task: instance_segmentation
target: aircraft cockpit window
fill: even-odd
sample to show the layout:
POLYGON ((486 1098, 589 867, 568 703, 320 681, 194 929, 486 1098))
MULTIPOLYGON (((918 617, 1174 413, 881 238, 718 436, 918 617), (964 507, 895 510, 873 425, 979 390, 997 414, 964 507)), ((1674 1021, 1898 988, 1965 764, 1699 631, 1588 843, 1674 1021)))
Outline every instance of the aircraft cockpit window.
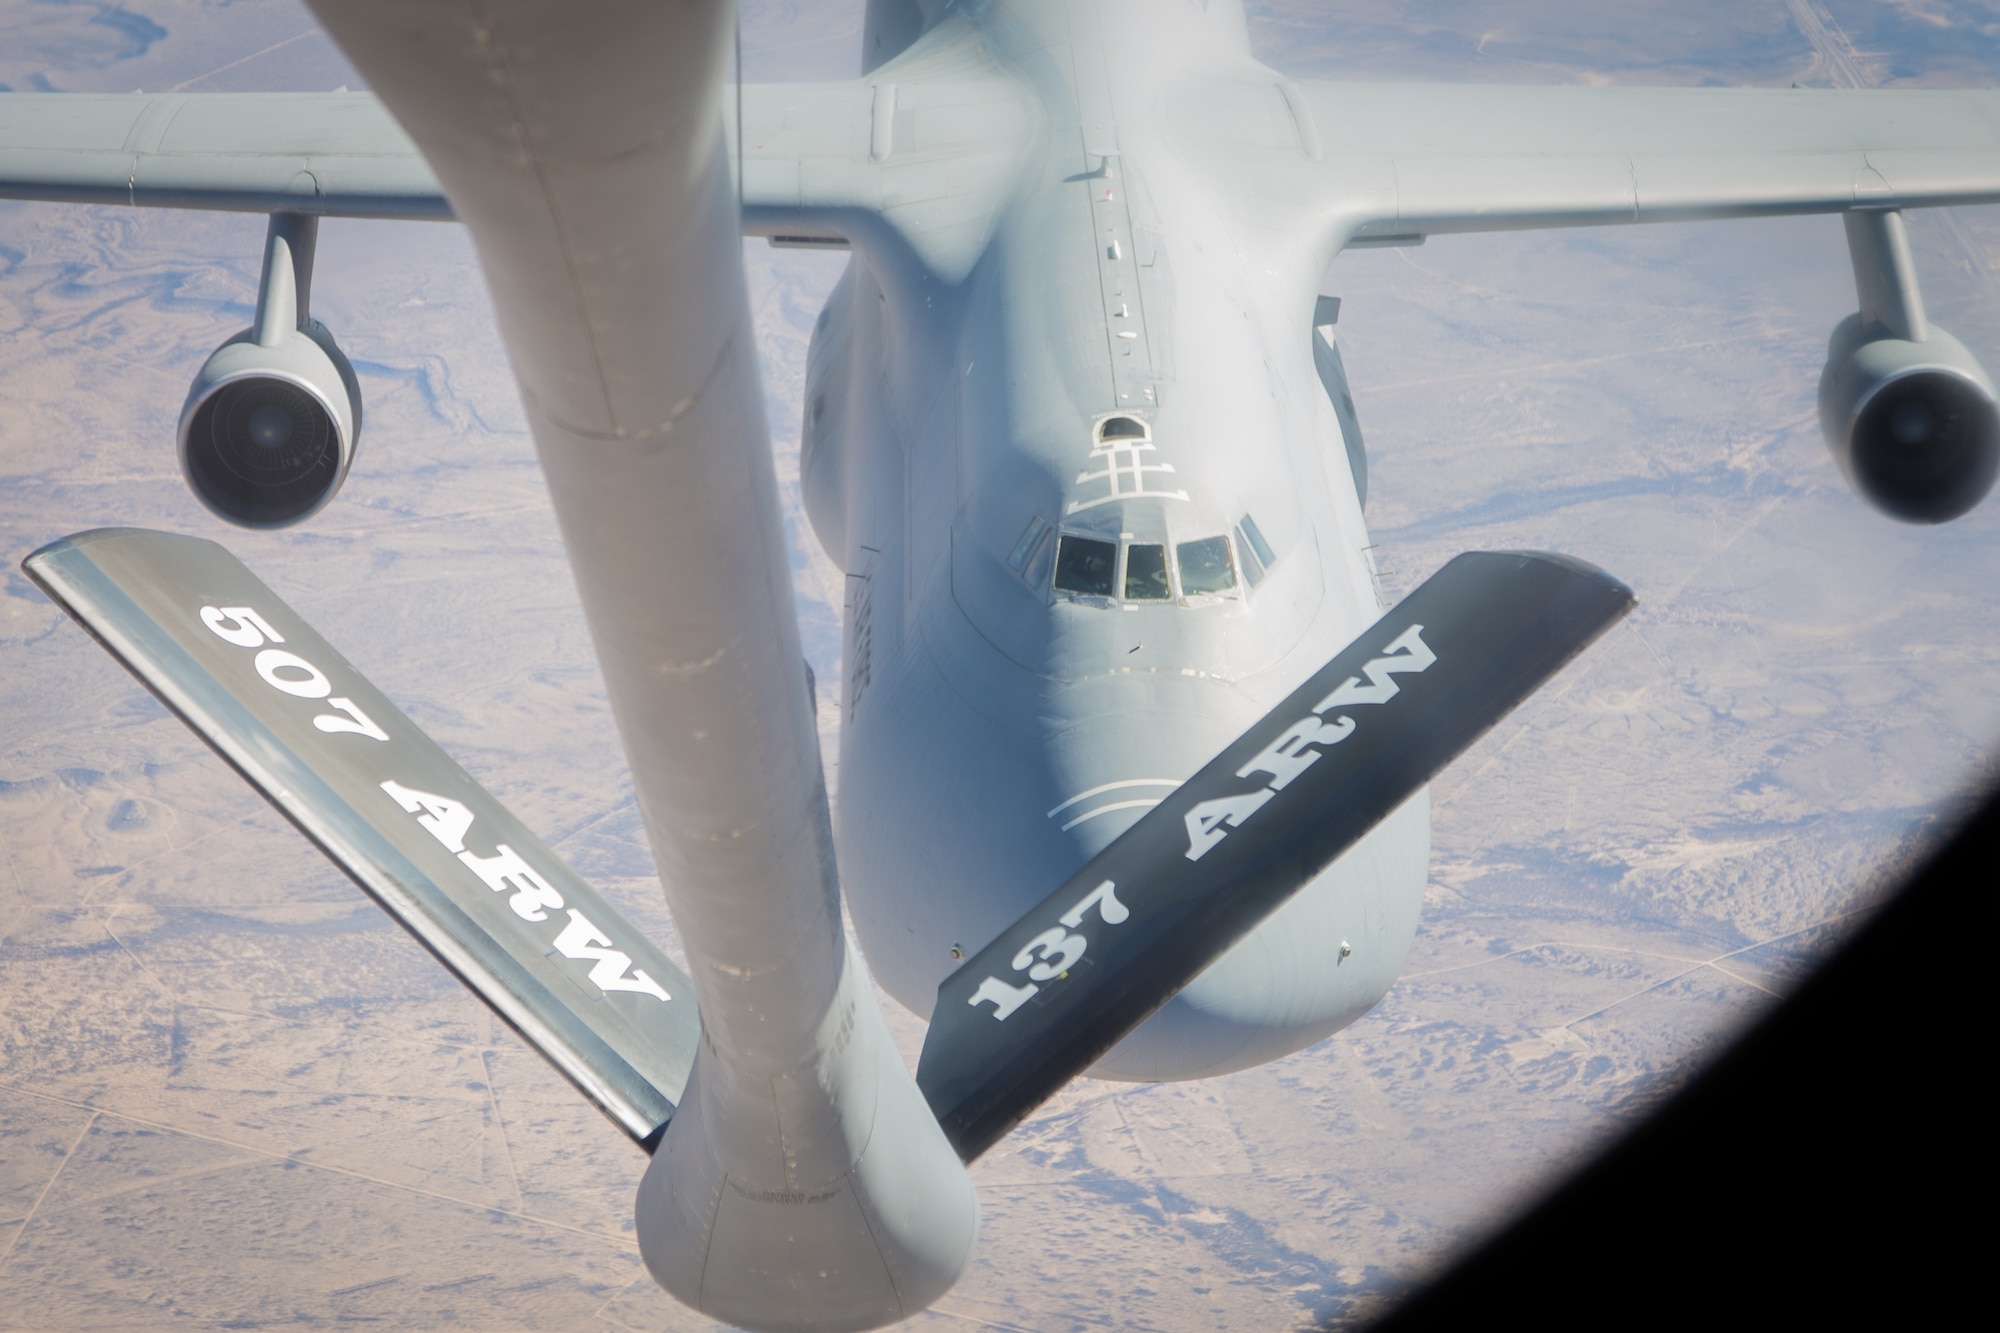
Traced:
POLYGON ((1119 416, 1110 418, 1103 422, 1099 430, 1099 439, 1105 441, 1120 439, 1147 439, 1148 432, 1144 424, 1132 418, 1119 416))
POLYGON ((1261 563, 1268 568, 1275 563, 1275 555, 1252 516, 1246 514, 1242 519, 1239 526, 1243 535, 1261 563))
POLYGON ((1275 555, 1252 517, 1246 514, 1237 525, 1238 548, 1242 555, 1246 579, 1253 588, 1261 582, 1269 566, 1275 562, 1275 555))
POLYGON ((1170 600, 1173 595, 1170 585, 1166 557, 1166 549, 1163 545, 1145 544, 1128 545, 1123 597, 1128 601, 1155 600, 1170 600))
POLYGON ((1110 542, 1066 534, 1060 538, 1056 564, 1055 586, 1058 590, 1090 596, 1113 597, 1117 559, 1117 544, 1110 542))
POLYGON ((1177 548, 1180 579, 1183 594, 1189 596, 1221 593, 1236 587, 1235 571, 1231 560, 1228 539, 1222 535, 1199 540, 1180 543, 1177 548))
POLYGON ((1052 529, 1050 525, 1038 515, 1031 518, 1009 555, 1007 562, 1008 568, 1031 583, 1037 582, 1037 573, 1046 571, 1044 555, 1052 529))

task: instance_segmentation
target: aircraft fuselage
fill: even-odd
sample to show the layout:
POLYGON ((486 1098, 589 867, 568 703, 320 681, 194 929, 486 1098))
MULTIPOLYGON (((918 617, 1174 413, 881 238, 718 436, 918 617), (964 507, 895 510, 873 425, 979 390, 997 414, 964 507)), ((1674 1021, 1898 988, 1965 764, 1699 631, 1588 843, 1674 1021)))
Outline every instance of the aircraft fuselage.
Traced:
MULTIPOLYGON (((1342 432, 1313 363, 1310 279, 1266 265, 1149 109, 1175 79, 1227 78, 1262 68, 1213 37, 1196 10, 1154 6, 1151 26, 1092 21, 1092 9, 999 7, 980 22, 952 20, 925 39, 977 43, 1040 91, 1049 133, 970 271, 953 280, 891 246, 862 246, 828 304, 809 355, 804 473, 814 526, 848 574, 836 834, 848 902, 872 972, 899 1002, 927 1016, 940 980, 1081 865, 1371 623, 1383 609, 1342 432), (1142 33, 1144 51, 1106 44, 1098 27, 1142 33)), ((1395 977, 1414 932, 1428 865, 1428 801, 1420 795, 1304 889, 1097 1066, 1098 1074, 1132 1079, 1193 1078, 1254 1065, 1316 1041, 1369 1009, 1395 977)))

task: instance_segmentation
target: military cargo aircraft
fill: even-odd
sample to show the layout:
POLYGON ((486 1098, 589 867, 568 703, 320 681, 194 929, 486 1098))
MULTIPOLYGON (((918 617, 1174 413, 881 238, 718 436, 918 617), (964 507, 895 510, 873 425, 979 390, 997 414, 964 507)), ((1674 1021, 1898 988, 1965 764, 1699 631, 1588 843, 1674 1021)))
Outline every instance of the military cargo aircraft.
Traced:
POLYGON ((1459 232, 1839 212, 1854 261, 1858 311, 1833 332, 1819 410, 1835 463, 1866 498, 1898 520, 1939 523, 1977 506, 2000 470, 2000 407, 1987 372, 1924 314, 1899 210, 2000 199, 2000 93, 1309 84, 1254 60, 1237 0, 869 0, 859 80, 732 86, 729 5, 353 0, 316 11, 373 94, 0 95, 0 197, 268 213, 257 317, 202 365, 179 419, 181 471, 214 514, 250 528, 302 524, 332 501, 355 459, 363 412, 353 369, 309 305, 320 217, 456 220, 479 251, 690 969, 683 974, 219 545, 127 528, 73 534, 29 557, 28 573, 652 1157, 636 1201, 641 1252, 660 1285, 699 1310, 750 1328, 867 1328, 912 1315, 950 1289, 977 1238, 969 1163, 1072 1077, 1193 1080, 1304 1048, 1361 1015, 1392 985, 1415 930, 1428 866, 1428 779, 1630 608, 1625 586, 1569 555, 1469 552, 1388 608, 1364 523, 1366 458, 1321 278, 1339 252, 1459 232), (740 235, 853 254, 812 336, 801 465, 812 530, 847 577, 840 807, 829 812, 793 609, 741 268, 740 235), (845 902, 873 977, 931 1026, 915 1077, 902 1064, 840 922, 845 902))

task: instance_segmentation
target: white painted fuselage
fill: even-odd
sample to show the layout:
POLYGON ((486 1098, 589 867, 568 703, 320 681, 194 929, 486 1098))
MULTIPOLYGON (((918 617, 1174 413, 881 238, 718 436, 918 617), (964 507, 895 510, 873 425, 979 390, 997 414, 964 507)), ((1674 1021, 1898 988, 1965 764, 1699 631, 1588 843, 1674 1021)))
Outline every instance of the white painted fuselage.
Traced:
MULTIPOLYGON (((1001 0, 975 17, 949 17, 873 78, 945 60, 995 62, 1036 93, 1047 134, 964 272, 940 272, 911 248, 863 241, 816 330, 809 366, 803 467, 810 517, 847 576, 844 710, 835 827, 845 892, 871 970, 898 1001, 927 1016, 940 980, 1066 878, 1368 626, 1382 610, 1354 473, 1311 347, 1315 290, 1331 254, 1246 224, 1186 146, 1190 128, 1174 88, 1276 80, 1248 55, 1239 20, 1186 5, 1001 0)), ((1252 1066, 1315 1042, 1372 1007, 1395 977, 1414 932, 1428 868, 1428 803, 1421 794, 1230 951, 1095 1068, 1121 1079, 1194 1078, 1252 1066)))

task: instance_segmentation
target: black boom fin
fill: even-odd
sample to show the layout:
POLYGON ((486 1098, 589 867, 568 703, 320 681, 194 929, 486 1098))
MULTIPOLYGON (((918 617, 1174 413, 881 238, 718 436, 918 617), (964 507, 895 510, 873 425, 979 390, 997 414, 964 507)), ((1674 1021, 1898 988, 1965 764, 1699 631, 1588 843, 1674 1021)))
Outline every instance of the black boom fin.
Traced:
POLYGON ((1070 1079, 1081 1073, 1401 804, 1626 613, 1635 602, 1626 586, 1585 562, 1541 553, 1467 553, 1452 560, 1228 748, 942 983, 918 1068, 918 1084, 963 1161, 978 1157, 1070 1079), (1037 959, 1061 952, 1061 974, 1037 959))
POLYGON ((229 552, 211 541, 137 529, 102 529, 60 539, 23 560, 28 575, 462 981, 642 1146, 653 1148, 683 1092, 700 1033, 692 987, 679 969, 455 763, 229 552))

